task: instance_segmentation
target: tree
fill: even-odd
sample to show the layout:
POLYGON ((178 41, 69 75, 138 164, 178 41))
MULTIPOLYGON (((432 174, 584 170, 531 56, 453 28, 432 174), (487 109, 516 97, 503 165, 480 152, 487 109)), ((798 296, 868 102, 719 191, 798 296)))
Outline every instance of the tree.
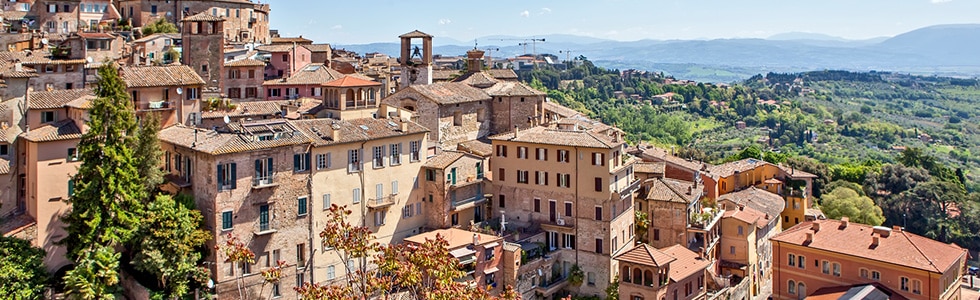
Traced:
MULTIPOLYGON (((245 243, 240 241, 238 237, 229 233, 226 242, 223 246, 216 245, 214 249, 221 251, 226 257, 225 262, 230 262, 235 269, 244 264, 255 264, 255 255, 253 251, 251 251, 245 243)), ((249 299, 247 288, 244 285, 244 272, 237 272, 237 277, 236 282, 239 295, 239 299, 249 299)))
POLYGON ((189 293, 191 284, 199 279, 208 277, 207 269, 197 267, 201 257, 200 250, 210 238, 210 233, 199 228, 204 219, 199 212, 181 204, 168 195, 159 195, 148 206, 143 216, 143 221, 131 247, 134 253, 133 258, 131 262, 137 270, 154 275, 165 297, 171 299, 181 297, 189 293))
POLYGON ((619 275, 615 276, 613 280, 607 287, 605 291, 606 293, 606 300, 616 300, 620 299, 619 294, 619 275))
POLYGON ((635 212, 635 221, 636 233, 640 241, 646 242, 647 234, 650 224, 650 220, 648 215, 646 212, 637 209, 635 212))
POLYGON ((75 268, 67 272, 63 279, 66 287, 68 299, 87 300, 116 300, 116 294, 120 291, 118 274, 120 254, 115 252, 111 247, 96 245, 82 251, 75 261, 75 268))
MULTIPOLYGON (((86 291, 71 291, 85 296, 90 291, 99 292, 112 290, 112 286, 93 286, 101 284, 116 284, 118 280, 108 280, 104 276, 116 276, 114 271, 110 274, 102 270, 110 265, 118 265, 107 261, 120 256, 106 254, 118 246, 124 245, 133 235, 139 227, 139 217, 143 209, 143 200, 146 194, 140 180, 134 153, 132 147, 135 143, 136 124, 132 104, 114 64, 106 63, 99 68, 99 78, 95 89, 96 97, 89 112, 88 131, 84 133, 78 146, 79 158, 83 161, 73 180, 76 192, 68 198, 72 208, 62 220, 67 224, 66 237, 58 242, 67 247, 69 259, 75 261, 76 269, 68 274, 66 281, 79 283, 68 287, 86 288, 86 291), (83 270, 94 266, 101 269, 83 270)), ((96 293, 95 297, 101 297, 106 295, 96 293)))
POLYGON ((785 164, 790 167, 796 169, 816 175, 817 177, 812 180, 814 197, 818 197, 822 196, 822 192, 826 190, 824 187, 831 181, 830 169, 824 164, 810 158, 798 156, 786 159, 785 164))
POLYGON ((847 187, 838 187, 829 193, 824 195, 820 202, 820 208, 827 217, 831 219, 839 219, 842 217, 848 217, 852 222, 877 226, 882 224, 885 220, 881 208, 875 205, 874 201, 868 197, 859 195, 855 190, 847 187))
POLYGON ((160 116, 154 113, 150 113, 143 118, 138 131, 137 138, 137 142, 134 148, 136 156, 135 158, 137 165, 139 178, 143 179, 144 188, 147 193, 151 193, 156 190, 159 185, 163 183, 163 179, 164 173, 160 166, 160 158, 164 156, 159 142, 158 135, 160 128, 160 116))
POLYGON ((0 236, 0 258, 0 295, 14 299, 42 299, 49 275, 45 269, 43 262, 46 252, 42 249, 32 246, 28 241, 11 237, 0 236))
POLYGON ((153 34, 162 33, 178 33, 178 29, 175 24, 170 23, 163 18, 161 18, 156 21, 152 23, 144 25, 142 32, 143 36, 148 36, 153 34))

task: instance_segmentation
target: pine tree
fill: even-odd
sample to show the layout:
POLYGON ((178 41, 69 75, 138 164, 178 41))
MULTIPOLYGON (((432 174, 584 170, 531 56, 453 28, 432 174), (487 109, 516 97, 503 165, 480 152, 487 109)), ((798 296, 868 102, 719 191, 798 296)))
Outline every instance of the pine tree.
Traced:
MULTIPOLYGON (((68 258, 76 262, 76 272, 68 273, 64 280, 78 283, 75 287, 85 286, 87 290, 99 292, 111 292, 118 281, 80 275, 96 273, 101 270, 77 270, 93 266, 104 266, 107 259, 112 258, 118 263, 118 255, 109 256, 100 254, 100 263, 82 263, 86 257, 91 258, 93 251, 112 251, 116 246, 124 245, 138 228, 140 215, 143 207, 142 201, 146 196, 132 147, 136 144, 136 123, 132 104, 114 64, 106 62, 98 71, 100 78, 95 89, 96 97, 89 112, 88 131, 84 133, 78 147, 82 163, 74 179, 76 189, 69 199, 71 210, 63 220, 67 225, 67 236, 59 242, 67 247, 68 258)), ((107 295, 97 294, 100 298, 107 295)))
POLYGON ((158 136, 160 129, 160 117, 156 114, 151 113, 142 118, 138 133, 137 143, 134 147, 136 156, 136 162, 139 176, 143 181, 144 188, 147 193, 153 193, 162 182, 164 173, 160 166, 160 158, 163 157, 163 152, 160 146, 158 136))

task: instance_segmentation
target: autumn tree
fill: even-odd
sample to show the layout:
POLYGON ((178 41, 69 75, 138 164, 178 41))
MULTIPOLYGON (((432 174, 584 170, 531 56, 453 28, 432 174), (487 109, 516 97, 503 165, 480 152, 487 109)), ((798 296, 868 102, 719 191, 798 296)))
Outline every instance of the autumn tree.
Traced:
POLYGON ((206 280, 209 274, 207 270, 198 266, 201 256, 200 250, 210 238, 210 233, 199 228, 204 219, 199 212, 179 203, 169 195, 159 195, 148 206, 143 216, 143 221, 132 244, 131 248, 134 254, 131 262, 137 270, 151 274, 155 276, 165 298, 172 299, 184 296, 191 292, 190 286, 195 282, 203 284, 200 279, 206 280))
POLYGON ((42 299, 49 275, 46 270, 43 261, 46 252, 42 249, 32 246, 29 241, 11 237, 0 236, 0 269, 0 295, 14 299, 42 299))
MULTIPOLYGON (((137 130, 132 104, 114 63, 105 63, 99 69, 99 79, 96 83, 95 92, 97 98, 92 102, 87 123, 88 131, 84 133, 78 146, 79 159, 83 162, 73 180, 75 187, 74 194, 68 197, 71 209, 63 220, 67 224, 66 237, 59 242, 67 247, 69 259, 75 262, 76 270, 67 274, 65 281, 76 283, 69 288, 84 288, 86 291, 72 290, 72 294, 111 292, 118 279, 113 280, 105 277, 111 275, 103 270, 118 263, 118 255, 109 255, 118 246, 124 245, 133 235, 139 227, 139 217, 143 209, 143 200, 146 194, 140 180, 133 147, 137 130), (88 270, 79 270, 79 268, 97 268, 88 270), (111 286, 93 286, 107 283, 111 286)), ((95 294, 94 297, 111 297, 106 294, 95 294)))

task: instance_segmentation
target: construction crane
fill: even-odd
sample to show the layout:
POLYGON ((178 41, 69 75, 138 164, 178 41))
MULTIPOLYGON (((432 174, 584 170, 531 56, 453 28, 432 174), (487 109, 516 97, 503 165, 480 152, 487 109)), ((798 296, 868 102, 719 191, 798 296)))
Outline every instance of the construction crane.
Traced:
POLYGON ((492 53, 495 52, 499 52, 500 49, 495 47, 491 47, 489 48, 485 48, 483 49, 487 54, 487 58, 488 66, 491 70, 492 69, 494 68, 494 64, 492 58, 492 53))
POLYGON ((536 43, 539 42, 543 42, 547 41, 543 38, 538 39, 536 38, 526 38, 522 39, 500 39, 500 41, 523 41, 517 45, 525 47, 524 48, 524 53, 527 54, 527 49, 526 49, 529 44, 532 45, 532 54, 536 56, 536 43))

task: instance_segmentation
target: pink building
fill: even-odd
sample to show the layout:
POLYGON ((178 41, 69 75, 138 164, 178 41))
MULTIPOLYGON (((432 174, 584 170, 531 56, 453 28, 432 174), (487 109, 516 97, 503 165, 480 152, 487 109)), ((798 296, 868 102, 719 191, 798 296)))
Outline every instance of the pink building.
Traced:
POLYGON ((268 58, 269 64, 265 70, 265 79, 284 78, 291 77, 301 69, 312 62, 312 54, 310 50, 304 46, 295 44, 289 45, 280 44, 278 45, 270 45, 260 46, 256 48, 263 55, 268 58))
POLYGON ((277 100, 307 98, 311 98, 323 100, 323 84, 345 77, 344 75, 322 64, 311 64, 307 65, 290 76, 279 79, 268 80, 262 85, 265 89, 265 100, 277 100))

